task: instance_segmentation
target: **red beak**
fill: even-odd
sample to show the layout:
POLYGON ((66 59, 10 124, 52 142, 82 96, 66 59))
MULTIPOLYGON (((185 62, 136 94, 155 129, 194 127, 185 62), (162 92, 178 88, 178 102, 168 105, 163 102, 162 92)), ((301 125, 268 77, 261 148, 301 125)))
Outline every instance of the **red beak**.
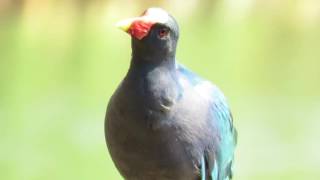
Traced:
POLYGON ((121 21, 116 24, 117 27, 128 33, 133 37, 140 40, 147 36, 152 26, 157 23, 165 23, 168 19, 168 14, 163 10, 159 8, 148 8, 142 15, 138 17, 126 19, 121 21))

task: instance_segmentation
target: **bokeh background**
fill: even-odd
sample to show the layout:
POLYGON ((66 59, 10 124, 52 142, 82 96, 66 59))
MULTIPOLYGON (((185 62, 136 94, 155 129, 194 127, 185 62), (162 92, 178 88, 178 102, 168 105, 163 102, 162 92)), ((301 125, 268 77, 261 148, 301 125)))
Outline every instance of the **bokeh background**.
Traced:
POLYGON ((138 15, 150 6, 159 6, 165 8, 179 20, 181 31, 177 57, 179 61, 218 85, 225 93, 232 108, 239 137, 235 168, 235 180, 299 180, 303 179, 314 180, 320 179, 320 6, 320 0, 187 0, 160 1, 150 0, 69 0, 64 1, 52 0, 0 0, 0 180, 38 180, 75 179, 82 180, 99 179, 118 180, 122 179, 115 168, 108 154, 104 140, 104 115, 108 100, 128 69, 130 57, 130 41, 128 35, 116 29, 114 25, 118 20, 138 15))

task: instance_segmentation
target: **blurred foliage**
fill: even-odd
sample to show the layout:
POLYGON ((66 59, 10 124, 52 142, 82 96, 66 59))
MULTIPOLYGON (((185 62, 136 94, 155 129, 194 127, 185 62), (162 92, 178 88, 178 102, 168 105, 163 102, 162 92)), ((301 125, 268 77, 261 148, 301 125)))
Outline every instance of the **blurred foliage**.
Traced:
POLYGON ((42 0, 0 0, 0 176, 0 180, 31 179, 121 179, 108 155, 104 140, 103 128, 105 111, 108 99, 127 71, 130 58, 130 47, 129 36, 117 30, 113 25, 117 20, 137 15, 150 6, 160 6, 170 11, 179 21, 181 30, 177 58, 196 72, 214 82, 223 89, 232 107, 239 134, 239 140, 236 158, 235 179, 284 180, 319 179, 320 155, 319 133, 320 101, 320 2, 316 0, 279 1, 275 0, 248 0, 184 1, 180 0, 168 1, 125 0, 113 1, 92 0, 64 1, 42 0))

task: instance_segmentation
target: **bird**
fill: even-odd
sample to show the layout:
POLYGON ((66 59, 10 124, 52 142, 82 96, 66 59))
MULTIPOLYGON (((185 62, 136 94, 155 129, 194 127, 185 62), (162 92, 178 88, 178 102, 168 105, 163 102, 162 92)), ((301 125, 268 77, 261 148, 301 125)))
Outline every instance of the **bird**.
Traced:
POLYGON ((117 27, 128 33, 131 37, 131 47, 132 51, 130 65, 127 73, 109 100, 105 120, 105 137, 108 150, 114 164, 124 179, 129 180, 227 180, 232 179, 232 173, 235 149, 237 142, 237 132, 233 124, 233 119, 229 106, 223 93, 217 86, 193 72, 176 60, 176 49, 179 36, 179 27, 175 18, 162 8, 152 7, 146 10, 139 16, 123 20, 117 23, 117 27))

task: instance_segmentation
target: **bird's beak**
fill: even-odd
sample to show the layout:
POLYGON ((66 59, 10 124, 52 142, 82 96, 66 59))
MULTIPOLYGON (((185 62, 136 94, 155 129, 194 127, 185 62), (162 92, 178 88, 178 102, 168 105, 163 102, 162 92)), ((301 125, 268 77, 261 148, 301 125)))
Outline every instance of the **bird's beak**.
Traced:
POLYGON ((154 24, 159 23, 163 24, 167 22, 169 18, 169 16, 166 12, 159 8, 150 8, 144 12, 141 16, 127 19, 119 22, 116 25, 118 28, 128 33, 133 37, 139 40, 143 39, 146 35, 147 36, 150 31, 151 28, 154 24))
POLYGON ((131 18, 123 20, 122 20, 116 23, 116 27, 124 31, 124 32, 128 32, 130 28, 133 23, 133 22, 137 20, 137 18, 131 18))
POLYGON ((147 15, 141 15, 143 16, 131 18, 120 21, 116 24, 116 27, 126 32, 132 36, 133 37, 139 40, 143 39, 146 35, 147 36, 151 28, 156 22, 152 21, 147 15))

